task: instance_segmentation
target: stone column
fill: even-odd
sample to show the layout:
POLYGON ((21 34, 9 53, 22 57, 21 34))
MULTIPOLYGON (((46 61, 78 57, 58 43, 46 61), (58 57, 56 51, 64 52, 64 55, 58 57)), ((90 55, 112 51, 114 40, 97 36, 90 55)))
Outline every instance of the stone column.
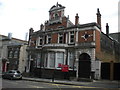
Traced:
POLYGON ((78 53, 79 52, 75 51, 75 59, 77 71, 76 74, 76 79, 78 79, 78 75, 79 63, 78 53))

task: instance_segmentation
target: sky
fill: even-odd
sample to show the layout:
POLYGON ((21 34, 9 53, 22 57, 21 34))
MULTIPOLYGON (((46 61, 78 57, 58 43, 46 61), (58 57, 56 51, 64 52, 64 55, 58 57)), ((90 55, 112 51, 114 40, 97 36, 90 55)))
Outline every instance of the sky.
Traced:
POLYGON ((113 33, 118 32, 118 4, 119 0, 0 0, 0 34, 4 35, 8 35, 8 33, 12 33, 12 37, 20 39, 25 40, 25 36, 27 32, 28 33, 30 28, 32 27, 35 31, 38 31, 40 28, 40 24, 45 24, 43 23, 47 20, 49 20, 49 12, 48 12, 53 5, 56 5, 57 2, 62 5, 66 7, 65 10, 65 16, 68 16, 69 14, 69 18, 74 24, 75 22, 75 16, 77 12, 79 16, 79 20, 80 24, 84 24, 88 23, 95 22, 97 21, 96 16, 97 8, 99 8, 101 15, 102 26, 102 30, 105 34, 105 27, 107 22, 109 25, 110 33, 113 33))

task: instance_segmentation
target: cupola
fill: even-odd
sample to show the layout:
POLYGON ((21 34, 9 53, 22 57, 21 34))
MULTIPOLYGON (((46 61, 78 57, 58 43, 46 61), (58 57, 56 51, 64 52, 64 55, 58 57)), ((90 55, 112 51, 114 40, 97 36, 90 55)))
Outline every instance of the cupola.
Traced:
POLYGON ((49 11, 49 19, 50 23, 54 23, 61 22, 62 18, 64 15, 64 11, 65 7, 60 4, 59 5, 57 1, 57 4, 52 6, 49 11))

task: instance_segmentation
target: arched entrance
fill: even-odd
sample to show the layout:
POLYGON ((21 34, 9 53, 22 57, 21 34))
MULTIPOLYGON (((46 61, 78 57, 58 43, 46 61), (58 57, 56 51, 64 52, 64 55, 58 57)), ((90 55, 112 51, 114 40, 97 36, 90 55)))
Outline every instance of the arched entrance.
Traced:
POLYGON ((82 53, 79 57, 79 63, 78 76, 80 78, 90 78, 91 66, 91 60, 90 56, 86 53, 82 53))

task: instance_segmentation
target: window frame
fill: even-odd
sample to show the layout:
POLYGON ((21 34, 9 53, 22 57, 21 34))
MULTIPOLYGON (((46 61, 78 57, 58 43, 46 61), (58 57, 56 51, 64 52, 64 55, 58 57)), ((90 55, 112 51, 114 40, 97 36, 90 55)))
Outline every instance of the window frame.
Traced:
POLYGON ((69 34, 69 44, 74 44, 75 42, 75 32, 74 31, 70 31, 69 34), (73 39, 72 37, 73 35, 73 39))
POLYGON ((38 46, 42 46, 43 42, 43 37, 41 35, 38 39, 38 46))
POLYGON ((63 37, 64 39, 63 35, 64 37, 63 33, 59 33, 58 38, 58 43, 61 44, 63 43, 63 37))
POLYGON ((54 68, 59 69, 61 68, 57 66, 60 66, 58 65, 59 63, 58 58, 59 58, 60 62, 62 60, 63 60, 60 64, 64 64, 64 52, 48 52, 45 54, 45 59, 44 66, 45 68, 56 69, 54 68), (50 66, 51 62, 50 64, 51 60, 54 60, 52 64, 54 65, 52 67, 50 66), (51 57, 53 53, 53 59, 50 59, 50 55, 51 57), (59 54, 60 53, 62 54, 62 58, 61 56, 58 57, 59 54), (60 59, 61 59, 61 60, 60 60, 60 59))
POLYGON ((14 58, 18 58, 18 52, 19 54, 18 50, 15 50, 14 53, 14 58))
POLYGON ((9 58, 12 58, 13 56, 13 51, 9 51, 9 58))
POLYGON ((47 35, 47 44, 50 44, 52 40, 52 39, 51 35, 47 35))

